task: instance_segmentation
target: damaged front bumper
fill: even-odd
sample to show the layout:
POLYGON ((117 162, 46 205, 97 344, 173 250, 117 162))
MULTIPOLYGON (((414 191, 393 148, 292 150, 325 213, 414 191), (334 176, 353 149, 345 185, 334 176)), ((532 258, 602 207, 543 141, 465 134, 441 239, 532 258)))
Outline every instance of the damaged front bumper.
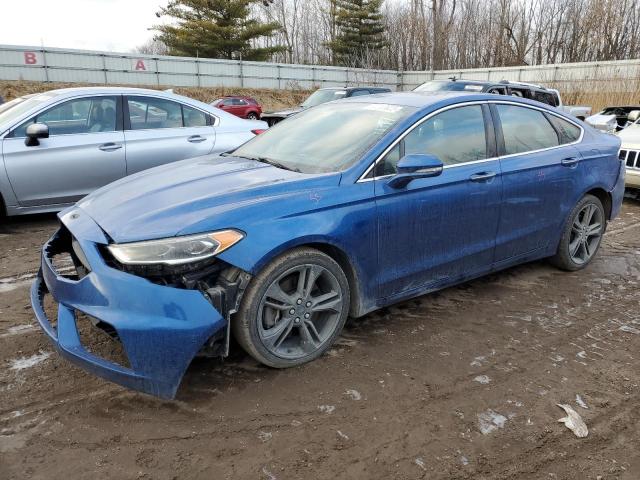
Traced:
POLYGON ((31 303, 39 324, 61 355, 82 368, 108 380, 132 389, 168 399, 174 398, 184 373, 196 354, 211 337, 226 330, 227 321, 212 305, 200 291, 176 288, 155 284, 146 279, 112 268, 106 264, 100 250, 100 246, 109 243, 104 233, 92 219, 81 210, 75 208, 61 216, 63 226, 43 247, 40 271, 31 289, 31 303), (111 328, 121 342, 129 364, 129 368, 97 356, 82 345, 78 331, 77 317, 80 312, 111 328), (79 268, 84 274, 80 277, 70 278, 56 269, 52 258, 66 247, 74 252, 76 261, 81 257, 79 268), (48 319, 43 302, 49 293, 57 304, 57 319, 48 319))

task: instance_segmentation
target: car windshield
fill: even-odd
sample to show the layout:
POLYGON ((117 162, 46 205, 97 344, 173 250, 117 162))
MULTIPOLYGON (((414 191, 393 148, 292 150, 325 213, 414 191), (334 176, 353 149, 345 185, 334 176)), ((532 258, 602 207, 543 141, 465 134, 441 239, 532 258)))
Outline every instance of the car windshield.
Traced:
POLYGON ((350 102, 319 106, 301 113, 276 125, 237 149, 232 155, 264 161, 286 169, 307 173, 321 173, 341 171, 355 163, 365 151, 384 136, 393 126, 416 110, 412 107, 385 104, 357 103, 350 102))
POLYGON ((347 93, 346 90, 340 90, 325 89, 321 90, 318 90, 306 99, 300 106, 307 108, 322 104, 331 101, 340 99, 346 97, 347 93))
POLYGON ((0 106, 0 128, 7 126, 26 112, 37 106, 38 106, 56 96, 55 94, 46 94, 32 95, 28 95, 20 97, 0 106))
POLYGON ((453 91, 474 91, 478 92, 482 91, 483 87, 482 85, 475 84, 458 81, 431 81, 416 87, 414 91, 421 92, 453 91))

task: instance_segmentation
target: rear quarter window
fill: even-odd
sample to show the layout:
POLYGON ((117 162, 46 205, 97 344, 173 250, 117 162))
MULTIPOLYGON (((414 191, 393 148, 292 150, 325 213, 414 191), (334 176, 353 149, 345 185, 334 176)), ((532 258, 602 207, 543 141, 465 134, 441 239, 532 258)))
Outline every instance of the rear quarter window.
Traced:
POLYGON ((568 121, 554 115, 549 115, 550 120, 558 131, 560 135, 560 140, 562 144, 572 143, 576 141, 580 138, 581 132, 581 128, 574 124, 568 121))

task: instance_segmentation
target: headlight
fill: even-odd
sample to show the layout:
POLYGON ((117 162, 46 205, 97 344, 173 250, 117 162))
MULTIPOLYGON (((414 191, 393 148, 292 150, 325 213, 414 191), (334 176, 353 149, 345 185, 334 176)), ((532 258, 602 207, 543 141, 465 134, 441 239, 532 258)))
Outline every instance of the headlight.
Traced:
POLYGON ((142 265, 155 264, 178 265, 203 260, 216 255, 227 249, 242 239, 244 234, 234 230, 225 230, 211 233, 169 238, 157 240, 109 245, 108 250, 120 263, 128 265, 142 265))

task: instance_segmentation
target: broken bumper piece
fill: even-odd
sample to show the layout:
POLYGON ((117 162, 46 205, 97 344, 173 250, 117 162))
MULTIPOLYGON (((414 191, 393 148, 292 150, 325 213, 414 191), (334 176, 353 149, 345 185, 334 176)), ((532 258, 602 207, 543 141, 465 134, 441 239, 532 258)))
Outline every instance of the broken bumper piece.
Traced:
POLYGON ((63 226, 43 247, 40 271, 31 289, 31 303, 38 321, 44 331, 62 356, 84 369, 103 378, 129 388, 167 399, 174 398, 184 373, 196 354, 210 337, 226 327, 226 321, 199 291, 174 288, 155 284, 145 279, 109 267, 104 261, 98 246, 108 242, 102 231, 82 210, 76 209, 61 216, 63 226), (130 369, 89 352, 82 344, 76 323, 78 313, 83 313, 109 326, 121 342, 129 364, 130 369), (52 258, 65 249, 74 252, 77 271, 82 271, 82 275, 70 276, 57 272, 52 258), (45 313, 44 300, 49 293, 57 304, 57 318, 52 322, 45 313))

